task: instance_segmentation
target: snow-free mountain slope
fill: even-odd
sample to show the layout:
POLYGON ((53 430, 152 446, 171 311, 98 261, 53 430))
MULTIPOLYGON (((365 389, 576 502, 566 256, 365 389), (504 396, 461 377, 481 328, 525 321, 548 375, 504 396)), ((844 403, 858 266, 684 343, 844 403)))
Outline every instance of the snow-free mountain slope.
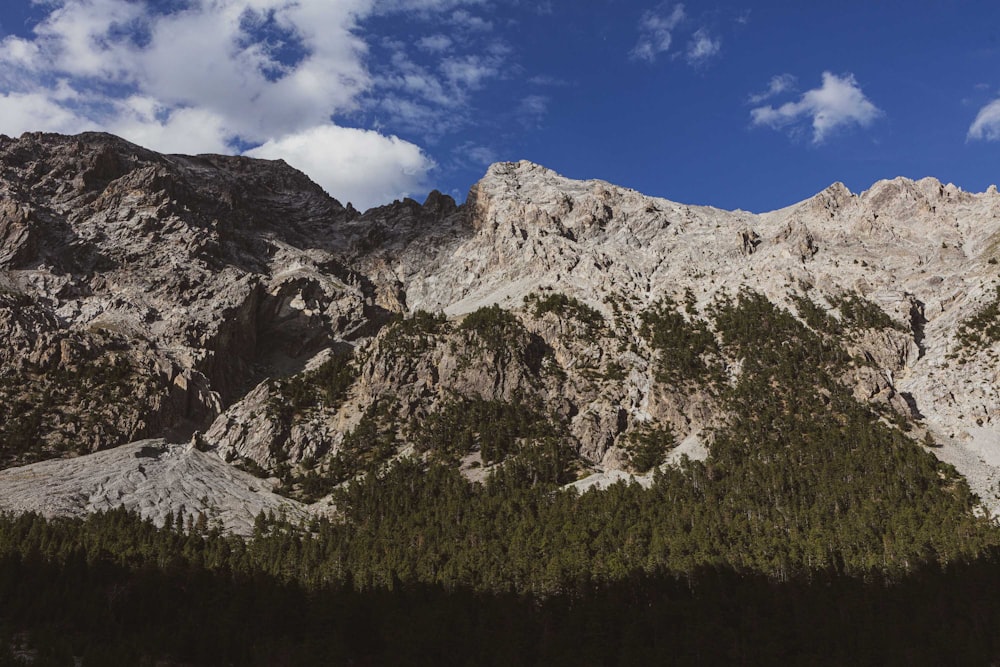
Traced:
POLYGON ((268 476, 282 493, 307 501, 399 455, 441 456, 477 479, 544 440, 571 453, 558 479, 645 469, 635 444, 669 432, 679 451, 710 457, 713 434, 733 417, 720 388, 736 384, 752 353, 726 342, 718 320, 720 304, 752 292, 791 312, 853 361, 836 370, 838 382, 887 421, 900 420, 940 458, 955 465, 990 509, 1000 508, 1000 415, 997 391, 998 337, 988 328, 1000 272, 1000 193, 970 194, 931 179, 881 181, 859 195, 837 184, 794 206, 761 215, 678 204, 599 181, 572 181, 531 162, 493 164, 462 207, 434 192, 423 205, 409 199, 362 213, 346 209, 285 163, 213 156, 161 156, 104 134, 36 135, 0 139, 0 322, 11 343, 0 355, 0 398, 9 415, 2 432, 4 465, 115 447, 135 439, 161 437, 186 442, 195 429, 220 460, 268 476), (511 425, 496 442, 483 435, 493 423, 511 425), (443 435, 465 432, 456 451, 443 435))

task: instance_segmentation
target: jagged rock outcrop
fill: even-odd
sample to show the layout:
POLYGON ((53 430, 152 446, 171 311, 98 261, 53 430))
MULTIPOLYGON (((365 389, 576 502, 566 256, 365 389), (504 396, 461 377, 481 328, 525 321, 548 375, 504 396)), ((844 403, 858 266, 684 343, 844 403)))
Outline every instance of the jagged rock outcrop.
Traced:
MULTIPOLYGON (((162 156, 107 135, 88 134, 77 137, 34 135, 0 141, 0 197, 2 201, 0 286, 26 299, 49 318, 46 330, 34 334, 28 344, 43 348, 35 354, 46 356, 67 336, 91 340, 95 331, 111 332, 131 359, 130 387, 163 385, 165 399, 139 394, 136 402, 154 403, 139 418, 114 417, 119 435, 94 435, 86 448, 112 446, 136 437, 205 428, 220 411, 266 375, 293 370, 340 333, 354 331, 368 324, 361 280, 337 262, 329 249, 337 246, 329 230, 353 214, 288 165, 217 156, 162 156), (146 383, 142 367, 152 367, 159 379, 146 383)), ((8 347, 0 356, 8 378, 27 380, 12 370, 24 356, 8 347)), ((75 369, 57 363, 45 371, 73 374, 75 369)))

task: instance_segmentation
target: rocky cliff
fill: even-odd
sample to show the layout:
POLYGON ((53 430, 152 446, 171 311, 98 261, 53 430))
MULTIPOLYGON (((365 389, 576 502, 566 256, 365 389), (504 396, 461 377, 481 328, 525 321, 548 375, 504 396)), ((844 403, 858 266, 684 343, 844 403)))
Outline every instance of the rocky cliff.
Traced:
MULTIPOLYGON (((195 443, 210 456, 269 480, 259 490, 315 502, 339 484, 405 454, 449 460, 475 480, 511 460, 559 460, 559 482, 647 470, 682 452, 704 458, 716 430, 740 412, 724 396, 753 358, 723 326, 727 300, 757 294, 841 351, 836 379, 851 395, 955 465, 989 509, 1000 508, 1000 406, 998 402, 1000 193, 969 194, 931 179, 882 181, 858 195, 838 183, 800 204, 762 215, 677 204, 598 181, 574 182, 530 162, 494 164, 461 206, 439 193, 359 213, 338 203, 288 164, 231 157, 158 155, 108 135, 0 137, 0 328, 7 343, 0 350, 0 462, 6 467, 109 449, 148 437, 195 443)), ((156 519, 194 501, 177 490, 177 475, 158 475, 132 490, 134 506, 156 519)), ((276 504, 240 499, 241 515, 221 506, 216 513, 230 528, 246 527, 246 513, 276 504)), ((45 463, 44 474, 57 477, 60 464, 86 478, 87 459, 45 463)), ((191 465, 192 475, 213 476, 227 466, 191 465)), ((118 465, 105 454, 93 469, 118 465)))

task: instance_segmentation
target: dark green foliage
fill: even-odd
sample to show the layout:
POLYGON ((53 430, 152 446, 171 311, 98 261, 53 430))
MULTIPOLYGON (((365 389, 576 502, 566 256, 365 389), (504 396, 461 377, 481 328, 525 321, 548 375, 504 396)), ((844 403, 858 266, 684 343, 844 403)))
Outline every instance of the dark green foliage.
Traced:
POLYGON ((705 322, 689 314, 690 320, 680 313, 676 303, 667 297, 640 315, 641 324, 640 333, 658 354, 657 365, 657 380, 678 387, 693 386, 712 386, 721 380, 718 358, 718 350, 715 338, 705 322))
POLYGON ((270 476, 267 471, 263 468, 254 460, 248 457, 242 457, 237 463, 233 464, 238 468, 259 478, 265 479, 270 476))
POLYGON ((499 350, 526 334, 524 327, 514 314, 495 304, 488 307, 484 307, 470 313, 463 319, 459 327, 460 332, 471 333, 486 347, 491 350, 499 350))
POLYGON ((960 322, 956 335, 961 353, 975 353, 990 346, 1000 339, 1000 287, 997 287, 994 298, 982 306, 976 313, 960 322))
POLYGON ((391 413, 399 407, 394 400, 385 399, 369 407, 356 427, 345 434, 338 452, 319 465, 306 460, 301 467, 304 472, 299 476, 290 468, 283 479, 279 492, 307 503, 312 503, 332 492, 336 486, 359 475, 376 473, 395 455, 398 446, 396 425, 391 413))
MULTIPOLYGON (((417 584, 406 578, 391 578, 374 587, 302 577, 300 563, 320 563, 324 557, 315 540, 303 538, 260 516, 256 538, 248 543, 216 534, 190 535, 176 529, 162 530, 121 511, 75 520, 47 521, 33 515, 0 518, 0 665, 15 665, 11 645, 30 645, 39 651, 35 665, 69 667, 80 656, 84 667, 106 667, 163 664, 208 665, 592 665, 819 664, 990 665, 1000 657, 1000 564, 994 552, 975 562, 921 568, 895 583, 879 576, 867 581, 823 571, 785 583, 729 568, 702 568, 682 577, 634 571, 610 584, 583 581, 571 590, 542 598, 505 592, 483 593, 458 585, 417 584)), ((423 541, 408 546, 447 568, 447 554, 430 550, 435 524, 451 518, 428 516, 423 541)), ((409 504, 419 497, 396 498, 409 504)))
POLYGON ((744 291, 736 303, 725 302, 717 308, 716 324, 728 350, 746 360, 739 382, 723 396, 733 415, 730 425, 716 433, 711 456, 701 472, 710 484, 699 484, 707 504, 727 522, 740 517, 727 531, 729 541, 744 544, 734 555, 748 568, 780 572, 799 567, 839 567, 851 572, 906 569, 925 556, 950 562, 971 546, 974 553, 996 540, 995 529, 976 528, 971 512, 974 500, 963 480, 899 430, 884 425, 868 407, 860 404, 833 378, 851 362, 838 347, 829 344, 760 295, 744 291), (956 540, 954 534, 979 537, 956 540))
POLYGON ((388 326, 379 348, 380 353, 397 357, 404 357, 420 354, 430 349, 435 336, 447 333, 451 330, 444 313, 432 314, 422 310, 418 310, 413 313, 411 317, 398 319, 388 326))
POLYGON ((744 377, 750 379, 765 375, 764 380, 776 373, 806 378, 813 369, 842 368, 851 361, 836 340, 821 336, 806 328, 786 310, 780 309, 759 293, 746 290, 739 294, 735 303, 730 299, 722 299, 713 306, 715 326, 727 354, 745 360, 744 377))
MULTIPOLYGON (((121 511, 76 520, 0 517, 0 666, 5 628, 28 629, 35 643, 88 656, 86 664, 140 664, 151 655, 200 664, 525 664, 806 663, 851 664, 860 646, 879 649, 867 662, 987 663, 996 656, 1000 629, 998 528, 972 512, 975 500, 958 474, 853 398, 836 380, 853 363, 822 326, 808 327, 761 295, 749 291, 717 303, 712 312, 718 344, 704 321, 690 321, 670 304, 646 314, 643 325, 654 349, 694 370, 682 382, 709 381, 723 358, 742 360, 736 383, 716 387, 730 421, 714 433, 710 458, 656 471, 650 489, 624 484, 582 494, 558 487, 572 480, 576 457, 561 423, 530 404, 455 398, 409 428, 426 457, 392 462, 398 442, 395 401, 383 399, 345 439, 341 450, 299 477, 286 465, 285 493, 311 501, 331 492, 342 516, 297 527, 261 515, 249 542, 221 535, 203 521, 160 530, 121 511), (454 460, 479 446, 485 461, 499 462, 485 484, 468 483, 455 468, 454 460), (696 342, 699 355, 685 357, 668 345, 677 338, 696 342)), ((662 425, 635 436, 632 454, 635 467, 655 466, 674 437, 662 425)), ((495 315, 501 329, 512 323, 495 315)))
POLYGON ((839 335, 842 330, 841 323, 823 308, 806 295, 793 294, 791 299, 799 315, 811 329, 818 334, 834 336, 839 335))
POLYGON ((800 316, 813 331, 823 336, 840 336, 844 333, 869 329, 893 329, 906 332, 907 328, 891 318, 876 304, 856 292, 838 297, 828 297, 833 307, 841 313, 841 320, 836 319, 806 295, 792 295, 792 300, 800 316))
POLYGON ((386 398, 370 406, 356 427, 345 435, 341 445, 340 457, 352 468, 352 473, 375 469, 386 462, 395 452, 397 444, 397 428, 391 414, 398 407, 395 401, 386 398))
POLYGON ((468 344, 476 350, 476 359, 468 354, 463 358, 463 364, 488 363, 501 368, 515 359, 524 364, 533 374, 538 375, 541 370, 543 360, 549 353, 549 349, 541 338, 529 333, 516 315, 495 305, 481 308, 465 316, 458 328, 468 344), (480 358, 484 354, 488 354, 487 358, 480 358))
POLYGON ((123 355, 111 350, 100 350, 81 357, 73 364, 46 369, 24 361, 18 369, 6 368, 0 381, 0 467, 22 464, 71 453, 85 453, 95 440, 103 447, 113 447, 143 436, 145 432, 135 416, 144 414, 147 410, 143 402, 153 393, 166 391, 162 378, 153 375, 148 369, 136 367, 123 355), (122 414, 134 415, 131 420, 123 419, 122 414))
MULTIPOLYGON (((704 567, 730 568, 779 580, 814 577, 817 572, 900 578, 926 562, 962 562, 988 552, 1000 542, 995 525, 973 514, 974 500, 962 479, 899 430, 884 424, 834 379, 852 362, 840 350, 760 295, 746 291, 734 301, 721 301, 714 310, 715 326, 724 344, 718 353, 744 359, 739 380, 719 393, 732 421, 716 431, 708 461, 684 463, 655 473, 651 489, 619 484, 600 492, 559 491, 557 486, 573 479, 574 452, 559 428, 529 405, 455 400, 431 420, 422 447, 431 454, 428 461, 405 460, 388 466, 398 443, 392 401, 381 402, 345 440, 342 450, 304 477, 290 477, 289 492, 311 500, 331 491, 338 482, 349 481, 334 497, 344 521, 319 523, 307 530, 275 524, 231 567, 252 569, 313 585, 347 582, 360 587, 396 586, 395 582, 437 584, 493 591, 533 591, 548 595, 626 580, 635 574, 693 573, 704 567), (487 461, 501 461, 486 485, 470 484, 456 470, 452 459, 478 446, 487 461)), ((650 459, 656 461, 662 453, 651 446, 650 459)), ((651 443, 673 440, 661 433, 651 443)))
POLYGON ((560 293, 550 293, 542 296, 532 293, 524 298, 526 304, 536 318, 541 317, 547 313, 553 313, 561 319, 571 319, 582 325, 584 334, 589 338, 594 338, 607 329, 605 319, 599 311, 573 297, 560 293))
POLYGON ((676 441, 672 429, 667 424, 641 424, 629 433, 625 445, 625 449, 629 456, 630 462, 634 470, 640 473, 644 473, 663 463, 667 452, 675 447, 676 441))
POLYGON ((432 452, 439 460, 455 462, 463 456, 477 449, 481 452, 484 463, 489 464, 502 461, 519 447, 519 440, 539 438, 558 435, 558 429, 546 418, 520 400, 511 403, 477 398, 454 398, 445 402, 434 412, 411 426, 413 440, 419 452, 432 452))
POLYGON ((845 326, 850 329, 893 329, 906 332, 907 328, 902 324, 892 319, 876 304, 857 293, 831 298, 832 304, 840 311, 845 326))
POLYGON ((490 483, 496 488, 553 488, 558 485, 563 485, 574 481, 581 462, 572 441, 568 438, 555 435, 546 435, 518 443, 513 452, 508 454, 502 465, 491 470, 490 483))
POLYGON ((697 300, 695 293, 690 288, 686 288, 684 296, 684 308, 686 313, 693 317, 698 315, 696 308, 697 300))
POLYGON ((272 393, 268 404, 268 408, 273 417, 282 423, 290 424, 296 416, 315 408, 336 409, 341 405, 356 377, 357 369, 353 361, 353 350, 334 349, 329 359, 313 370, 271 382, 272 393))
POLYGON ((604 374, 605 380, 618 381, 624 380, 626 376, 626 372, 624 366, 617 362, 612 361, 607 363, 604 374))

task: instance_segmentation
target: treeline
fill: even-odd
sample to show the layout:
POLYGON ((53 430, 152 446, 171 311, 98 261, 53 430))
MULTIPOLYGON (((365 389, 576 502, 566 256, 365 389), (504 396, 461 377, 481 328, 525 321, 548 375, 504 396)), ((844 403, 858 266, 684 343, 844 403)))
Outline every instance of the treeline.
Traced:
POLYGON ((115 512, 84 520, 49 522, 31 516, 0 521, 3 537, 0 559, 0 666, 17 665, 11 646, 33 646, 36 667, 73 665, 81 657, 84 666, 151 665, 167 660, 180 665, 642 665, 646 664, 989 665, 1000 655, 1000 569, 995 551, 974 562, 922 566, 895 583, 878 576, 867 580, 821 571, 785 582, 729 568, 699 568, 685 575, 633 573, 613 583, 580 585, 573 590, 541 598, 509 592, 477 592, 466 587, 393 580, 361 591, 350 583, 312 585, 238 564, 247 553, 230 538, 159 530, 131 515, 115 512), (219 556, 229 548, 235 549, 228 559, 219 556))

